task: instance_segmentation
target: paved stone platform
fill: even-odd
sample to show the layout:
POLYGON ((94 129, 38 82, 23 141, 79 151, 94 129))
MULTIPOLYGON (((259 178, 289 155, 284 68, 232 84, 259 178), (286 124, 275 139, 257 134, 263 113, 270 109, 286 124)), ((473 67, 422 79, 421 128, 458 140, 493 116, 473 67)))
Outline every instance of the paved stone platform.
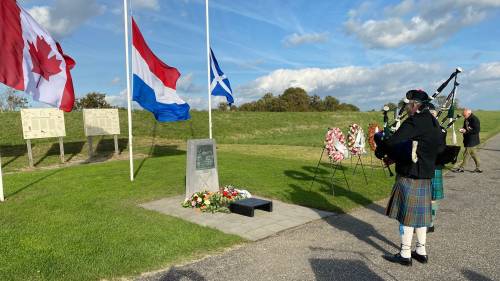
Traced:
POLYGON ((273 200, 273 212, 268 212, 259 210, 255 210, 255 217, 248 217, 236 214, 216 213, 203 213, 195 209, 188 208, 184 208, 180 205, 184 199, 184 195, 166 198, 140 205, 146 209, 157 211, 164 214, 180 218, 200 225, 214 228, 226 233, 235 234, 249 240, 254 241, 271 236, 281 231, 301 225, 319 219, 334 215, 334 213, 304 207, 273 200))

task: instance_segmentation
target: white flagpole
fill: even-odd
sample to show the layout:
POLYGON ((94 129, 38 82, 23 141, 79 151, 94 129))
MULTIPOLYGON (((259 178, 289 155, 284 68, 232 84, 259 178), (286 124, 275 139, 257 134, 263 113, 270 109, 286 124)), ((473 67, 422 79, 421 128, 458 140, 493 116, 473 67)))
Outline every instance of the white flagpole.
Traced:
POLYGON ((3 202, 5 200, 3 186, 3 175, 1 165, 1 155, 0 157, 0 202, 3 202))
POLYGON ((212 139, 212 128, 211 101, 211 93, 210 89, 211 84, 210 77, 210 47, 209 26, 209 15, 208 0, 206 0, 206 37, 207 59, 207 77, 208 85, 207 89, 208 93, 208 103, 209 125, 209 138, 212 139))
POLYGON ((129 51, 129 40, 128 35, 129 31, 128 0, 124 0, 124 18, 125 40, 126 66, 127 95, 128 117, 129 148, 130 174, 130 180, 133 181, 134 179, 133 153, 132 129, 132 123, 131 100, 130 94, 131 90, 130 74, 129 51))

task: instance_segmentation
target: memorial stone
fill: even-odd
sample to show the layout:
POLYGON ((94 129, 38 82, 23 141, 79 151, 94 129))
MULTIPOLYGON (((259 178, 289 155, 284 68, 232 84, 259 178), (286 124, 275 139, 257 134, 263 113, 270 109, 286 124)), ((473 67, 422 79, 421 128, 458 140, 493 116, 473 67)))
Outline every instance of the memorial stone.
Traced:
POLYGON ((211 139, 198 139, 196 140, 188 140, 187 147, 186 183, 186 198, 190 197, 193 193, 205 190, 215 192, 219 191, 219 186, 215 140, 211 139))

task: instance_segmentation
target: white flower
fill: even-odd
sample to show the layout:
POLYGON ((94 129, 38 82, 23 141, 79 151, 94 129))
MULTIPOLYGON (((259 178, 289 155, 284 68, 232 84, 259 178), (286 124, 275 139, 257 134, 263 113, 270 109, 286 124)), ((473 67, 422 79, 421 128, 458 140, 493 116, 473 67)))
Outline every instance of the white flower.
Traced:
POLYGON ((198 197, 197 200, 198 203, 201 203, 202 202, 202 198, 198 197))
POLYGON ((210 205, 210 200, 206 200, 205 203, 206 205, 210 205))

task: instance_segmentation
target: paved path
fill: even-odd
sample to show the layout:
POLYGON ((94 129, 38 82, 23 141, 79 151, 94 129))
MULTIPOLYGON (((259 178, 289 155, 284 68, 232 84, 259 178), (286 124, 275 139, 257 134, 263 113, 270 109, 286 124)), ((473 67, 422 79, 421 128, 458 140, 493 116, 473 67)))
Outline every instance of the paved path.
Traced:
POLYGON ((409 268, 389 263, 382 258, 383 254, 396 252, 399 239, 396 221, 383 217, 384 202, 360 209, 350 214, 333 216, 312 222, 228 252, 180 267, 173 267, 159 273, 138 278, 142 280, 296 280, 490 280, 500 280, 500 150, 500 135, 496 135, 479 151, 485 172, 481 174, 466 172, 462 174, 448 174, 445 179, 445 198, 441 203, 436 222, 436 232, 428 235, 427 243, 430 263, 423 265, 416 262, 409 268))
POLYGON ((283 230, 299 226, 312 221, 329 216, 334 215, 334 213, 308 208, 296 205, 287 204, 273 199, 273 212, 268 212, 259 210, 255 210, 255 217, 248 217, 236 214, 214 213, 216 214, 205 213, 189 208, 183 208, 180 203, 186 198, 182 195, 146 203, 141 205, 144 208, 160 212, 164 214, 177 217, 198 224, 214 228, 226 233, 238 235, 246 239, 254 241, 273 235, 283 230))

